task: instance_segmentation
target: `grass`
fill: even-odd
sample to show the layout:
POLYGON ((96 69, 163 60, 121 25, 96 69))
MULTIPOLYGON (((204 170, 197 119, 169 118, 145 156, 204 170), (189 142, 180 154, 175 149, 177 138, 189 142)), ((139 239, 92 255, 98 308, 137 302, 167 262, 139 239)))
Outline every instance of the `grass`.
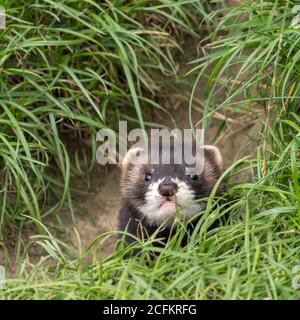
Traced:
POLYGON ((201 4, 196 1, 179 1, 172 3, 165 1, 158 1, 156 6, 150 6, 143 0, 125 3, 120 1, 98 3, 94 1, 1 1, 6 10, 7 26, 0 34, 0 106, 1 110, 0 119, 1 126, 0 141, 1 198, 0 227, 3 231, 6 221, 21 225, 25 221, 21 214, 27 214, 41 222, 43 217, 53 213, 58 213, 67 202, 72 210, 72 201, 69 190, 70 176, 91 170, 95 163, 96 147, 96 132, 102 128, 116 129, 119 120, 137 121, 141 129, 146 127, 144 117, 154 108, 161 108, 154 98, 160 88, 159 77, 153 75, 175 75, 176 67, 173 56, 180 51, 179 43, 182 33, 190 31, 197 18, 192 9, 200 15, 204 12, 201 4), (85 156, 90 160, 87 169, 74 165, 74 161, 85 156), (65 142, 67 138, 80 146, 73 157, 65 142), (55 178, 49 168, 57 168, 54 176, 62 176, 61 182, 55 178), (93 143, 86 148, 86 140, 93 143))
MULTIPOLYGON (((219 127, 219 134, 228 124, 228 118, 235 113, 242 114, 245 122, 260 121, 263 129, 258 133, 256 155, 236 160, 225 172, 221 179, 227 179, 227 192, 221 199, 209 198, 208 205, 187 246, 180 249, 180 240, 185 227, 180 228, 164 249, 153 248, 153 238, 135 245, 142 249, 141 256, 125 260, 121 258, 132 248, 121 246, 105 259, 99 258, 99 252, 113 234, 102 234, 88 246, 77 251, 56 239, 41 222, 41 216, 57 210, 69 199, 68 186, 71 169, 71 162, 67 147, 58 133, 74 131, 83 135, 103 126, 112 126, 119 118, 125 119, 130 105, 130 116, 138 120, 141 127, 145 124, 147 106, 155 105, 150 98, 145 99, 147 92, 160 91, 151 80, 151 73, 158 68, 162 75, 168 70, 174 72, 174 51, 168 46, 162 32, 142 35, 139 30, 146 30, 138 16, 153 11, 164 21, 172 19, 180 30, 195 28, 191 5, 162 1, 156 7, 149 7, 142 1, 120 7, 106 5, 99 9, 99 20, 88 10, 94 2, 82 2, 87 8, 86 12, 72 1, 56 2, 48 1, 35 3, 32 8, 42 8, 43 17, 52 21, 45 37, 40 35, 41 30, 31 26, 21 27, 19 20, 15 20, 14 35, 6 51, 0 50, 0 61, 11 61, 1 72, 1 130, 1 154, 5 162, 2 178, 2 222, 8 217, 13 220, 24 219, 34 221, 40 235, 36 235, 26 249, 16 278, 8 280, 0 295, 4 299, 292 299, 299 298, 300 290, 292 286, 295 267, 300 264, 300 194, 299 179, 300 157, 299 76, 300 44, 299 29, 292 26, 292 9, 297 1, 281 1, 265 2, 253 0, 231 7, 222 6, 205 15, 203 24, 212 31, 198 44, 204 54, 190 63, 190 73, 197 77, 191 95, 189 117, 192 125, 207 128, 215 112, 223 112, 225 120, 219 127), (57 204, 46 211, 41 210, 41 200, 56 183, 45 170, 51 158, 55 160, 64 178, 64 191, 57 204), (36 56, 28 61, 34 65, 21 73, 21 82, 9 83, 10 72, 17 73, 14 66, 16 57, 29 57, 32 51, 36 56), (199 103, 204 116, 196 124, 193 115, 194 92, 205 81, 205 98, 199 103), (25 258, 32 244, 40 246, 47 253, 38 262, 25 258), (209 226, 216 220, 228 214, 230 218, 225 224, 211 230, 209 226), (244 172, 251 173, 247 181, 237 183, 235 178, 244 172), (102 71, 92 72, 100 54, 105 62, 97 64, 102 71), (62 50, 73 50, 72 59, 68 62, 62 50), (64 31, 57 17, 58 13, 66 17, 64 31), (149 251, 159 251, 156 260, 149 259, 149 251), (8 199, 12 190, 15 194, 13 201, 8 199), (100 17, 112 22, 109 27, 100 17), (74 10, 83 11, 79 17, 74 10), (57 65, 51 59, 60 59, 57 65), (226 88, 225 98, 221 93, 226 88)), ((14 3, 8 16, 21 15, 20 7, 14 3)), ((9 28, 0 37, 9 38, 9 28)))

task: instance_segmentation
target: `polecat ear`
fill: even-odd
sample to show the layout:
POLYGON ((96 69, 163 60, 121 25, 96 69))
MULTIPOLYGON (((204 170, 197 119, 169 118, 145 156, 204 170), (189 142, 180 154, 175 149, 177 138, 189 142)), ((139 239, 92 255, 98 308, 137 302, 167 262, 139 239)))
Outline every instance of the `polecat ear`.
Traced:
POLYGON ((204 150, 204 154, 205 160, 204 167, 207 172, 216 176, 220 176, 223 171, 223 159, 219 149, 217 147, 210 145, 205 145, 203 146, 204 150))
POLYGON ((126 176, 131 168, 134 166, 137 166, 142 164, 146 164, 148 160, 146 151, 144 149, 140 148, 136 147, 138 148, 134 148, 130 149, 129 150, 126 154, 122 162, 122 176, 126 176))

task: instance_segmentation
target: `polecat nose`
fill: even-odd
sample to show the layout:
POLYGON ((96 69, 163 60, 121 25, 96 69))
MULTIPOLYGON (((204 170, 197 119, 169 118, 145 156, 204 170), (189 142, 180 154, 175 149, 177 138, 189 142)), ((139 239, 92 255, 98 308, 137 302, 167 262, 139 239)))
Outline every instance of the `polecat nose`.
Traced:
POLYGON ((178 188, 177 184, 173 183, 161 183, 158 188, 158 192, 163 196, 168 197, 168 196, 172 196, 177 192, 178 188))

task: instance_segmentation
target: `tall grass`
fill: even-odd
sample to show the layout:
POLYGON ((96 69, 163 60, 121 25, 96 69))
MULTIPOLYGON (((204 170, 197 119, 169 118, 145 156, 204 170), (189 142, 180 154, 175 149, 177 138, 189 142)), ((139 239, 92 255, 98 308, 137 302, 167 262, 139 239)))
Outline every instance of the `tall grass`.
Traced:
MULTIPOLYGON (((299 229, 300 223, 299 172, 299 140, 300 130, 299 101, 300 95, 299 68, 300 56, 299 17, 298 21, 298 28, 294 27, 296 15, 293 11, 297 1, 276 1, 272 2, 248 1, 243 4, 235 7, 225 8, 212 12, 207 18, 212 19, 221 14, 221 18, 210 38, 211 42, 204 48, 206 54, 193 62, 197 65, 190 72, 198 72, 198 79, 194 86, 194 91, 201 77, 208 69, 206 91, 206 99, 203 103, 203 118, 198 122, 207 127, 210 115, 217 111, 221 111, 225 114, 230 110, 243 112, 255 117, 263 123, 263 129, 260 135, 260 143, 257 149, 257 156, 253 183, 234 187, 246 191, 247 198, 255 194, 255 190, 260 190, 277 195, 270 203, 270 208, 282 204, 282 199, 278 198, 277 193, 281 191, 285 194, 283 207, 287 206, 295 210, 289 216, 294 222, 295 226, 299 229), (219 93, 220 89, 226 87, 226 97, 220 100, 219 93)), ((268 201, 263 207, 267 208, 268 201)))
POLYGON ((107 235, 102 235, 85 250, 78 253, 72 252, 50 234, 40 237, 38 242, 48 253, 37 263, 24 261, 20 268, 18 280, 9 280, 0 295, 5 299, 17 298, 102 299, 106 298, 153 299, 290 299, 299 298, 299 289, 292 285, 295 276, 294 269, 300 262, 300 234, 299 169, 300 165, 299 148, 300 138, 299 115, 299 30, 291 25, 292 19, 291 11, 296 1, 280 1, 266 2, 253 0, 235 6, 218 8, 206 18, 216 23, 212 33, 199 46, 204 54, 192 63, 191 72, 198 77, 191 96, 190 113, 191 121, 193 95, 199 84, 206 80, 206 97, 202 104, 204 116, 198 123, 206 128, 214 112, 243 112, 245 121, 254 117, 263 124, 263 130, 257 134, 258 144, 255 157, 241 158, 227 169, 221 179, 228 179, 228 190, 222 199, 215 199, 211 194, 206 210, 201 213, 201 219, 187 246, 179 248, 184 224, 164 249, 153 248, 153 239, 136 244, 142 249, 141 255, 127 260, 121 259, 131 248, 121 247, 105 260, 100 259, 95 250, 103 248, 107 235), (245 171, 252 172, 248 182, 233 183, 235 176, 245 171), (229 215, 227 222, 214 229, 209 228, 212 223, 225 215, 229 215), (149 259, 149 250, 160 253, 156 259, 149 259), (86 254, 92 254, 92 262, 86 263, 86 254), (225 99, 220 93, 224 86, 227 90, 225 99))
MULTIPOLYGON (((5 287, 0 293, 1 299, 295 299, 300 293, 292 285, 294 276, 293 269, 299 263, 299 235, 285 216, 293 211, 293 208, 266 210, 259 212, 261 206, 260 202, 270 203, 269 194, 257 191, 256 198, 237 198, 228 202, 212 201, 210 209, 203 213, 198 227, 191 237, 187 246, 179 248, 185 228, 184 224, 164 248, 153 247, 154 238, 131 246, 120 246, 106 259, 99 259, 99 251, 106 246, 106 242, 113 234, 103 234, 96 239, 86 248, 82 248, 77 252, 57 240, 50 234, 36 237, 29 246, 39 244, 45 251, 45 255, 37 263, 23 260, 17 279, 8 279, 5 287), (218 228, 210 229, 209 226, 228 212, 231 214, 230 221, 218 228), (128 252, 138 248, 142 250, 140 255, 130 259, 123 259, 128 252), (158 256, 154 259, 150 258, 154 251, 158 256), (241 211, 245 213, 244 219, 240 217, 241 211), (91 262, 87 257, 92 256, 91 262)), ((276 194, 280 198, 286 195, 281 191, 276 194)), ((227 175, 234 170, 234 166, 228 169, 227 175)))
POLYGON ((85 154, 88 159, 88 171, 95 165, 96 144, 95 139, 97 130, 106 127, 115 129, 118 120, 135 120, 142 129, 146 126, 144 118, 152 108, 160 108, 153 98, 160 88, 159 78, 176 74, 176 67, 173 57, 180 49, 181 34, 185 31, 197 36, 193 27, 199 15, 204 12, 200 1, 157 1, 154 6, 145 0, 131 1, 48 1, 15 1, 9 0, 0 2, 6 9, 7 27, 0 32, 0 171, 0 227, 3 231, 4 222, 21 223, 23 214, 29 215, 40 222, 42 217, 58 211, 67 202, 72 210, 69 186, 71 173, 80 174, 83 170, 71 164, 85 154), (79 145, 73 155, 69 145, 79 145))

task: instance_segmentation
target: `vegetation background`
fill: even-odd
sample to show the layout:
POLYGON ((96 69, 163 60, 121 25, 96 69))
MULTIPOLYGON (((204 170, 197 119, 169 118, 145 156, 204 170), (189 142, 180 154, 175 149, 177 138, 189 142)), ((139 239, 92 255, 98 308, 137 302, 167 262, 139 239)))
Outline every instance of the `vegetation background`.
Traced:
POLYGON ((0 263, 11 270, 5 285, 0 291, 2 299, 267 299, 293 299, 299 297, 299 285, 295 284, 296 271, 300 263, 299 237, 300 223, 299 151, 300 137, 300 84, 300 22, 297 1, 264 1, 260 0, 238 1, 161 0, 157 1, 79 0, 1 0, 0 4, 5 8, 7 27, 0 31, 0 244, 0 263), (142 248, 142 255, 126 260, 122 258, 131 248, 122 246, 103 255, 106 247, 114 241, 115 232, 102 233, 84 246, 80 232, 74 231, 77 245, 73 245, 63 236, 67 232, 64 220, 65 213, 76 222, 76 201, 79 185, 87 189, 91 176, 95 177, 96 133, 101 127, 117 130, 118 120, 128 120, 131 126, 145 128, 171 126, 182 117, 190 126, 203 128, 211 132, 211 142, 221 143, 233 129, 238 134, 239 126, 248 129, 249 138, 240 145, 240 150, 223 150, 226 154, 235 153, 221 179, 227 179, 227 193, 220 199, 210 196, 207 207, 187 246, 180 249, 184 223, 164 249, 153 248, 153 239, 134 245, 142 248), (208 227, 227 213, 230 217, 226 223, 212 230, 208 227), (149 259, 149 251, 159 252, 157 259, 149 259))

